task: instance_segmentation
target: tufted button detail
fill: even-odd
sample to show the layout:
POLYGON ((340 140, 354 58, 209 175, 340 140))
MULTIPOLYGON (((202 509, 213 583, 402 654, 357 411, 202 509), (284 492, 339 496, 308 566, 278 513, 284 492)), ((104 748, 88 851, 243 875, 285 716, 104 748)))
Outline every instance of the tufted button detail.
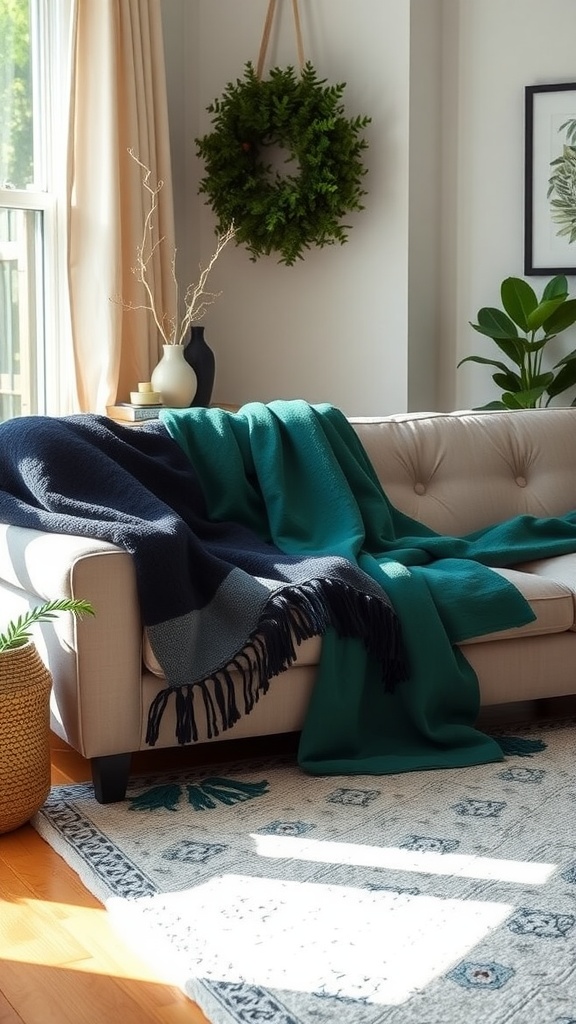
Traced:
POLYGON ((426 488, 424 484, 419 482, 417 482, 414 486, 414 490, 416 494, 421 495, 425 494, 426 492, 426 488))
POLYGON ((520 487, 525 487, 527 483, 526 478, 520 475, 515 478, 515 480, 516 484, 520 487))

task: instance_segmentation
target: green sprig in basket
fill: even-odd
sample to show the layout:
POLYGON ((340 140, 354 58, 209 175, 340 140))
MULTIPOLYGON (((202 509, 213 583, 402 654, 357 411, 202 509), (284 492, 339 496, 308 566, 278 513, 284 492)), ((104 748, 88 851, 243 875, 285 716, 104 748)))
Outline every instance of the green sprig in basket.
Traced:
POLYGON ((43 603, 9 624, 5 633, 0 634, 0 834, 14 830, 28 821, 44 802, 50 789, 49 697, 52 685, 52 676, 35 646, 30 629, 34 623, 54 618, 57 612, 69 610, 76 615, 93 614, 92 606, 84 600, 62 599, 43 603))

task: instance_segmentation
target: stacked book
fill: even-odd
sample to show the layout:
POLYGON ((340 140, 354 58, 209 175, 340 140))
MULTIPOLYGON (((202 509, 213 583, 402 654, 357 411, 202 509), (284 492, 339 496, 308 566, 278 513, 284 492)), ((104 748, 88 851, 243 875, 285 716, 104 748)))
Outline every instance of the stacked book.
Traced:
POLYGON ((110 418, 138 422, 158 418, 159 411, 162 407, 161 404, 146 406, 141 406, 133 404, 129 402, 121 402, 111 406, 107 406, 107 414, 110 418))
POLYGON ((158 418, 159 411, 162 407, 161 394, 152 390, 152 385, 148 382, 138 384, 138 392, 130 392, 130 402, 123 402, 107 407, 107 413, 111 418, 120 419, 136 422, 158 418))

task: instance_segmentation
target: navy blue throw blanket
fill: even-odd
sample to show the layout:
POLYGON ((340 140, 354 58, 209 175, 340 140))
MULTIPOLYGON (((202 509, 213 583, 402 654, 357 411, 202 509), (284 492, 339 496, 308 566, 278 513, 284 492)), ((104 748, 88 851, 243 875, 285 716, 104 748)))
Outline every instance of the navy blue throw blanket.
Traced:
POLYGON ((384 591, 369 575, 343 557, 292 556, 237 523, 210 521, 194 467, 164 426, 156 421, 136 430, 92 413, 63 417, 26 416, 0 424, 0 521, 11 525, 107 540, 126 550, 133 557, 143 624, 168 684, 150 706, 147 743, 157 742, 160 719, 170 697, 176 698, 177 739, 182 744, 198 738, 194 693, 201 694, 210 737, 232 726, 268 688, 269 680, 296 660, 295 643, 332 629, 339 636, 359 639, 381 666, 384 685, 390 689, 406 674, 398 619, 384 591), (231 671, 239 671, 244 683, 244 709, 237 709, 231 671))

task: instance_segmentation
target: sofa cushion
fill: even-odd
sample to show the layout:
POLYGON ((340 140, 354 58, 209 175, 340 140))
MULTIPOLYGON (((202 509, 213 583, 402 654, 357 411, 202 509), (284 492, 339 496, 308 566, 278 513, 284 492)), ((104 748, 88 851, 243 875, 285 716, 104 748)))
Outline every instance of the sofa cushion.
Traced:
POLYGON ((531 561, 518 566, 516 568, 544 579, 548 579, 567 587, 571 592, 574 605, 574 624, 569 628, 576 631, 576 553, 570 553, 565 555, 531 561))
MULTIPOLYGON (((321 644, 321 637, 313 637, 302 642, 297 648, 297 656, 296 663, 299 667, 312 666, 317 664, 319 660, 321 644)), ((144 629, 143 640, 143 661, 146 668, 157 677, 164 678, 163 672, 153 652, 147 635, 147 631, 144 629)))
POLYGON ((576 587, 576 555, 567 555, 543 560, 512 568, 501 568, 493 570, 511 582, 523 595, 529 603, 536 616, 535 620, 520 627, 490 633, 466 640, 461 646, 470 643, 486 642, 498 639, 518 638, 524 636, 535 636, 575 629, 575 595, 570 583, 576 587), (560 567, 565 559, 572 560, 572 572, 569 566, 564 566, 564 581, 560 567), (549 569, 549 573, 537 571, 542 565, 549 569), (557 572, 553 571, 555 565, 559 566, 557 572))
POLYGON ((409 413, 386 417, 356 417, 351 420, 375 468, 387 497, 396 508, 440 533, 450 536, 460 536, 519 515, 530 514, 542 517, 562 515, 576 507, 576 474, 572 471, 576 430, 576 408, 569 407, 534 410, 457 412, 453 413, 409 413))

